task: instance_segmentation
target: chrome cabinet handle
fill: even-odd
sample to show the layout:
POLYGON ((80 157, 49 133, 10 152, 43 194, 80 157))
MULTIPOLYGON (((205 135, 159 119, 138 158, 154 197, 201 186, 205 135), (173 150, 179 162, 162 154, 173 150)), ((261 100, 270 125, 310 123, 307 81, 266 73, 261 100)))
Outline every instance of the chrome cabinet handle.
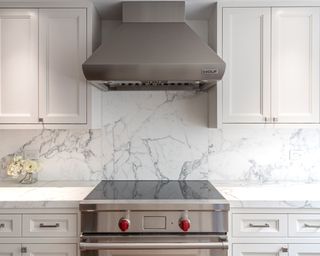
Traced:
POLYGON ((0 223, 0 228, 5 228, 5 224, 4 223, 0 223))
POLYGON ((264 117, 264 122, 267 123, 268 121, 268 117, 264 117))
POLYGON ((274 117, 272 118, 273 122, 278 122, 278 117, 274 117))
POLYGON ((56 228, 60 226, 59 223, 54 224, 52 225, 48 225, 41 223, 40 223, 39 227, 42 228, 56 228))
POLYGON ((256 225, 251 223, 250 222, 249 227, 256 228, 268 228, 271 226, 267 223, 262 225, 256 225))
POLYGON ((304 226, 306 228, 320 228, 320 225, 312 225, 305 223, 304 226))
POLYGON ((224 242, 194 243, 89 243, 81 242, 79 245, 81 251, 90 250, 125 250, 154 249, 228 249, 228 244, 224 242))
POLYGON ((27 253, 27 247, 21 247, 21 253, 27 253))

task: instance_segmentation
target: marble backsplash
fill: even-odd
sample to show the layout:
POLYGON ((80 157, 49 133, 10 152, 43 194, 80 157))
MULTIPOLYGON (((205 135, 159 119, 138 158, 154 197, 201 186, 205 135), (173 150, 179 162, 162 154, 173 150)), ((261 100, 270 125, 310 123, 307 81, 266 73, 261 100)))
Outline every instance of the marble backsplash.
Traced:
POLYGON ((0 150, 0 179, 6 179, 5 166, 14 154, 24 154, 24 152, 37 151, 42 168, 39 174, 39 180, 89 180, 112 179, 208 179, 208 138, 207 119, 207 93, 182 92, 108 92, 103 95, 103 129, 95 130, 0 130, 0 139, 1 143, 0 150))
POLYGON ((320 181, 320 129, 315 129, 307 128, 303 129, 273 128, 230 128, 232 127, 221 130, 213 129, 209 131, 209 175, 210 179, 217 180, 253 181, 263 183, 267 182, 288 181, 300 181, 307 182, 320 181))
POLYGON ((22 154, 29 151, 37 151, 42 168, 39 174, 39 180, 89 180, 112 179, 210 179, 220 181, 232 180, 253 181, 261 183, 279 181, 303 181, 307 182, 320 181, 320 129, 305 129, 241 128, 207 129, 207 93, 183 92, 109 92, 104 94, 103 103, 103 128, 95 130, 0 130, 0 180, 8 179, 5 172, 6 164, 14 154, 22 154))

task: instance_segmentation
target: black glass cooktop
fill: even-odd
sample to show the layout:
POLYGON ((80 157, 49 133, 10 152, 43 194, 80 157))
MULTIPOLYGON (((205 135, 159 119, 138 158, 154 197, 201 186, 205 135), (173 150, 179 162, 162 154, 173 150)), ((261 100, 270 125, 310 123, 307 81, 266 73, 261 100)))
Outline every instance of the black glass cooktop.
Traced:
POLYGON ((117 180, 111 181, 101 181, 89 195, 84 200, 158 200, 194 200, 217 199, 224 199, 223 197, 209 181, 198 180, 182 181, 153 181, 149 180, 139 181, 117 180))

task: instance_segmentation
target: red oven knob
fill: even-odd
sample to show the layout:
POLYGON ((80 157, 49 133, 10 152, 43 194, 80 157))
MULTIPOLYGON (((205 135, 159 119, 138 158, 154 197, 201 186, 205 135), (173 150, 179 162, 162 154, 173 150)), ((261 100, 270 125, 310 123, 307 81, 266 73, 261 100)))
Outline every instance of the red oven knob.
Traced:
POLYGON ((125 232, 126 231, 129 229, 130 223, 129 219, 123 218, 121 218, 118 223, 118 225, 121 231, 125 232))
POLYGON ((185 232, 186 232, 190 229, 191 225, 191 223, 189 219, 188 218, 184 218, 180 220, 179 225, 179 226, 181 229, 182 230, 185 232))

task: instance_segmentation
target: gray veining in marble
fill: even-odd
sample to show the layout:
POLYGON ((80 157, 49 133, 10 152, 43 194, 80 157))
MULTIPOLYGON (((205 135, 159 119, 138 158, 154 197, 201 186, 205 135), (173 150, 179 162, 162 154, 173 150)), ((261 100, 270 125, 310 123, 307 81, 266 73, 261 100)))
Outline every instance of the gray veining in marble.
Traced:
POLYGON ((233 180, 256 181, 262 183, 273 181, 297 181, 312 182, 320 180, 320 175, 319 171, 320 165, 320 129, 295 129, 281 128, 277 129, 269 128, 234 128, 230 127, 223 130, 211 130, 209 138, 209 167, 210 165, 209 175, 210 179, 217 180, 233 180))
MULTIPOLYGON (((97 130, 50 130, 45 129, 41 130, 35 131, 33 135, 25 141, 15 150, 1 158, 1 168, 2 166, 1 176, 4 180, 6 176, 4 167, 14 154, 21 155, 26 151, 31 150, 35 150, 38 152, 40 164, 42 169, 39 173, 39 180, 87 180, 101 170, 101 157, 100 146, 101 132, 97 130)), ((12 140, 14 140, 16 134, 20 134, 24 132, 23 130, 18 130, 11 132, 13 133, 12 140)), ((16 137, 20 139, 20 135, 16 137)))
POLYGON ((179 179, 190 179, 195 178, 204 180, 207 176, 207 150, 208 146, 206 122, 206 112, 207 94, 203 93, 185 92, 123 92, 118 94, 110 93, 104 95, 104 110, 112 110, 104 112, 103 121, 104 126, 103 143, 104 163, 103 167, 104 177, 111 179, 179 179))
POLYGON ((89 180, 112 179, 208 179, 208 141, 207 118, 207 94, 191 92, 112 92, 104 94, 103 103, 103 128, 98 130, 22 130, 8 131, 0 130, 0 139, 5 142, 0 150, 0 159, 1 174, 0 179, 7 179, 4 168, 11 157, 15 154, 22 154, 27 150, 37 150, 42 169, 39 175, 39 180, 89 180))
POLYGON ((21 154, 25 151, 36 150, 39 154, 42 170, 39 174, 39 180, 90 180, 113 179, 155 179, 159 180, 188 179, 207 179, 219 181, 233 181, 238 180, 265 183, 272 181, 296 181, 313 182, 320 181, 320 129, 258 128, 241 128, 207 129, 207 107, 208 101, 206 93, 186 92, 108 92, 103 95, 103 128, 94 130, 0 130, 0 180, 7 179, 4 168, 9 159, 15 154, 21 154))

